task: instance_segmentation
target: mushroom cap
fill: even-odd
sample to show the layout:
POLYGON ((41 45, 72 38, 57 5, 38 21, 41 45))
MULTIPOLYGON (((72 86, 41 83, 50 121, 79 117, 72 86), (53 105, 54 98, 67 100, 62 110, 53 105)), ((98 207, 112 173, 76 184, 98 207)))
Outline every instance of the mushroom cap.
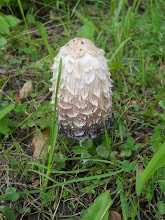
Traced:
POLYGON ((103 120, 104 117, 107 129, 110 127, 112 115, 112 81, 110 77, 111 75, 107 63, 108 59, 104 58, 104 51, 96 47, 89 39, 81 37, 76 37, 61 48, 54 60, 55 61, 52 67, 53 77, 51 80, 52 84, 51 92, 52 90, 52 104, 55 104, 55 96, 58 73, 60 58, 62 58, 62 66, 61 75, 57 99, 56 119, 59 129, 60 134, 70 139, 74 139, 81 140, 95 137, 105 132, 103 120))

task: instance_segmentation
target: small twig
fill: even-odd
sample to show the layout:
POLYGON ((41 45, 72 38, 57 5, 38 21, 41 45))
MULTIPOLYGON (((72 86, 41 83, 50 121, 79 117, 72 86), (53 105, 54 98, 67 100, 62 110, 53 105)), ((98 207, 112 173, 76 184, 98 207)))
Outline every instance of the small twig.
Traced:
POLYGON ((139 72, 139 69, 134 65, 133 64, 134 69, 138 72, 139 72))
POLYGON ((7 94, 0 89, 0 92, 4 95, 14 104, 15 104, 15 101, 10 98, 7 94))
MULTIPOLYGON (((61 194, 60 192, 60 197, 55 210, 53 215, 52 220, 54 219, 58 209, 61 199, 63 192, 64 189, 64 185, 62 185, 61 194)), ((64 181, 65 183, 65 180, 64 181)))

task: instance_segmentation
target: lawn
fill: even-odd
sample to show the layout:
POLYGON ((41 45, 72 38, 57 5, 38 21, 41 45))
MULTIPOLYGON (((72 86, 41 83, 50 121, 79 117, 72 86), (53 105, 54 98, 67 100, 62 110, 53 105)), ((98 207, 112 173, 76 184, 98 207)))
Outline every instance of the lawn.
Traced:
MULTIPOLYGON (((84 0, 72 1, 61 0, 51 1, 47 0, 39 1, 5 0, 0 2, 0 145, 0 219, 19 220, 55 219, 110 220, 150 220, 154 219, 161 220, 165 219, 165 102, 165 0, 109 0, 88 1, 84 0), (96 137, 93 141, 85 140, 80 144, 78 140, 71 140, 59 134, 56 122, 56 110, 51 103, 51 79, 53 74, 51 68, 60 48, 76 36, 89 38, 98 48, 102 48, 105 52, 113 83, 112 109, 114 117, 110 130, 105 130, 105 134, 96 137), (82 154, 86 161, 82 160, 82 154)), ((62 70, 59 64, 59 76, 62 70)))

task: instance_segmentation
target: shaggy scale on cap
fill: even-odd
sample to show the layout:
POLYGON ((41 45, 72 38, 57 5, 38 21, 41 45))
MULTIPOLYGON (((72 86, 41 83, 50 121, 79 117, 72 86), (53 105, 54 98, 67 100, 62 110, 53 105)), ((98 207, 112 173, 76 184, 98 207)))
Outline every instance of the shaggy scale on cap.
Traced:
POLYGON ((51 81, 53 85, 51 89, 52 93, 52 104, 54 104, 55 100, 56 85, 57 81, 60 58, 62 58, 62 69, 58 93, 57 106, 56 120, 59 128, 59 132, 64 136, 71 139, 83 140, 84 139, 93 138, 105 132, 103 121, 103 117, 104 117, 107 129, 109 128, 112 116, 112 82, 107 64, 107 60, 104 56, 104 51, 96 47, 89 39, 81 37, 76 37, 63 46, 55 58, 55 61, 52 68, 53 72, 53 77, 51 81))

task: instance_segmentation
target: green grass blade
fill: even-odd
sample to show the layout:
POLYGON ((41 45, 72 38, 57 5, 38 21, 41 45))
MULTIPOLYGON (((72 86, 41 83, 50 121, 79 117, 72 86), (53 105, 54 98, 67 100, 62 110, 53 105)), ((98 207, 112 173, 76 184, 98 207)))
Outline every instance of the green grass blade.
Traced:
POLYGON ((124 197, 122 190, 119 194, 120 194, 121 208, 122 208, 123 220, 127 220, 127 210, 126 205, 127 207, 126 201, 127 201, 124 197))
POLYGON ((43 40, 48 51, 52 61, 53 61, 54 57, 55 57, 56 53, 52 47, 50 45, 47 39, 47 36, 46 31, 44 26, 41 22, 37 21, 35 21, 32 23, 36 26, 40 33, 43 40))
POLYGON ((107 146, 109 150, 110 152, 111 150, 111 141, 107 131, 106 126, 105 120, 103 117, 103 121, 105 130, 105 134, 107 146))
POLYGON ((60 186, 76 182, 76 183, 79 182, 92 180, 97 179, 104 178, 117 175, 118 174, 124 171, 123 170, 123 169, 113 172, 111 172, 104 174, 97 175, 93 176, 85 177, 81 178, 73 179, 60 183, 58 183, 49 187, 46 188, 48 189, 53 188, 57 186, 60 186))
MULTIPOLYGON (((57 137, 58 132, 58 128, 56 122, 56 114, 57 102, 57 98, 59 86, 61 74, 62 64, 62 58, 60 58, 59 69, 57 82, 56 89, 55 102, 53 118, 52 126, 51 137, 51 143, 48 162, 48 167, 46 175, 49 176, 51 172, 52 163, 54 150, 57 137)), ((47 179, 46 177, 45 182, 44 188, 45 190, 48 182, 48 178, 47 179)))
POLYGON ((127 212, 128 214, 127 205, 127 198, 125 194, 124 196, 124 192, 122 183, 119 179, 119 177, 116 182, 117 186, 117 190, 120 196, 121 208, 122 210, 123 220, 127 220, 127 212))
MULTIPOLYGON (((21 163, 22 165, 22 161, 21 154, 17 145, 17 143, 14 138, 12 134, 11 135, 12 139, 15 147, 19 156, 21 163)), ((19 147, 20 147, 20 146, 19 145, 19 147)), ((21 167, 21 166, 20 165, 20 167, 21 167)))
POLYGON ((136 0, 133 2, 132 10, 131 10, 133 13, 133 17, 131 18, 131 22, 130 27, 132 27, 135 19, 135 17, 137 14, 139 6, 141 2, 141 0, 138 1, 136 0))
POLYGON ((49 156, 49 163, 48 167, 51 166, 53 154, 54 149, 57 136, 58 130, 58 128, 56 122, 56 114, 57 102, 57 98, 59 86, 61 74, 62 64, 62 59, 61 57, 59 65, 59 69, 57 83, 56 88, 55 103, 54 109, 53 122, 52 126, 51 141, 51 146, 49 156))
MULTIPOLYGON (((76 182, 77 184, 77 182, 86 181, 97 179, 104 178, 112 176, 115 176, 120 173, 123 172, 123 169, 117 171, 104 174, 97 175, 93 176, 86 177, 74 179, 59 183, 52 185, 46 188, 49 189, 53 188, 57 186, 61 186, 76 182)), ((29 191, 23 190, 25 191, 20 191, 19 194, 32 194, 41 192, 41 190, 33 190, 29 191)))
MULTIPOLYGON (((130 37, 128 38, 124 41, 121 43, 112 56, 108 62, 108 64, 109 66, 118 53, 122 48, 131 38, 130 37)), ((111 56, 110 55, 110 53, 108 53, 107 57, 111 56)))
POLYGON ((117 20, 122 9, 123 3, 125 1, 121 0, 120 0, 118 6, 115 18, 117 20))
MULTIPOLYGON (((24 13, 24 11, 22 5, 21 0, 17 0, 21 13, 25 24, 26 30, 28 30, 28 28, 26 20, 24 13)), ((28 37, 30 45, 32 45, 32 41, 29 33, 28 32, 28 37)))
POLYGON ((141 195, 140 194, 144 185, 155 172, 158 169, 165 165, 165 141, 160 147, 158 151, 155 154, 151 160, 148 164, 144 171, 141 173, 142 172, 137 172, 136 185, 136 191, 137 195, 141 195))
MULTIPOLYGON (((81 169, 68 171, 64 171, 51 169, 51 173, 60 175, 65 174, 78 174, 78 173, 90 171, 90 169, 81 169)), ((46 169, 47 171, 47 166, 45 166, 37 162, 31 161, 33 162, 28 162, 29 165, 32 165, 38 167, 42 169, 46 169)), ((31 169, 27 170, 30 171, 34 171, 31 169)))
POLYGON ((45 177, 45 179, 49 179, 51 181, 55 183, 55 180, 50 177, 42 172, 35 170, 30 169, 27 171, 31 172, 36 173, 40 176, 45 177))

